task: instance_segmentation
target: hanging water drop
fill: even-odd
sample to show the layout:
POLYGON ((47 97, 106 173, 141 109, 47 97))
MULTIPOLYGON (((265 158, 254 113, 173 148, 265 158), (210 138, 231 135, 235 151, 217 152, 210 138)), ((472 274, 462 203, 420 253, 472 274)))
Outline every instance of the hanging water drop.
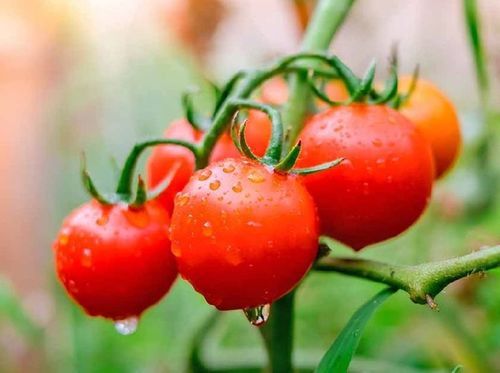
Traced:
POLYGON ((115 321, 115 328, 118 333, 122 335, 130 335, 134 333, 137 329, 139 320, 137 317, 133 316, 126 319, 115 321))
POLYGON ((251 324, 255 326, 261 326, 266 323, 269 317, 270 313, 270 308, 271 308, 270 304, 265 304, 267 305, 264 305, 252 308, 248 308, 244 309, 244 312, 246 317, 251 324))

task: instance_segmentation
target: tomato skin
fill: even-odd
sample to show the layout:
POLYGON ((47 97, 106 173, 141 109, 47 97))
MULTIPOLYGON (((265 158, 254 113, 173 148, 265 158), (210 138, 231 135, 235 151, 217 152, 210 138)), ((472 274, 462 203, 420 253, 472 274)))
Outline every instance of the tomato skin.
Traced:
POLYGON ((259 164, 241 159, 225 159, 195 173, 183 191, 176 198, 171 227, 172 251, 176 257, 180 274, 211 304, 222 310, 241 309, 271 303, 291 290, 310 268, 317 254, 318 226, 316 211, 312 198, 296 177, 276 173, 259 164))
POLYGON ((307 167, 326 162, 339 157, 345 157, 346 161, 333 169, 303 177, 303 182, 313 197, 318 207, 322 234, 329 235, 356 250, 398 235, 414 223, 424 210, 430 197, 433 179, 433 160, 429 143, 410 121, 397 112, 385 106, 373 106, 361 104, 335 107, 314 116, 306 125, 301 135, 302 151, 296 167, 307 167))
POLYGON ((168 237, 169 217, 167 213, 158 202, 150 201, 138 210, 132 210, 125 204, 106 206, 93 200, 76 209, 66 218, 53 245, 57 274, 69 295, 91 316, 100 316, 115 320, 120 320, 135 316, 140 316, 144 310, 159 301, 171 287, 177 275, 176 262, 170 250, 170 241, 168 237))
MULTIPOLYGON (((171 171, 172 177, 170 184, 160 195, 158 199, 171 215, 173 209, 174 196, 186 185, 195 169, 195 162, 193 154, 187 149, 181 146, 167 145, 155 147, 147 163, 147 181, 150 188, 158 186, 171 171)), ((252 150, 259 156, 263 155, 270 137, 271 127, 270 121, 264 113, 250 110, 246 132, 247 142, 252 150)), ((203 133, 194 129, 184 118, 173 122, 164 132, 164 138, 173 138, 193 142, 197 142, 201 140, 203 133)), ((222 134, 213 150, 210 160, 212 162, 231 157, 241 157, 228 134, 222 134)))
MULTIPOLYGON (((425 80, 419 79, 415 89, 407 102, 401 107, 400 112, 412 121, 421 131, 431 143, 436 169, 436 178, 440 177, 453 166, 457 158, 461 148, 461 140, 460 125, 456 111, 453 105, 443 92, 430 82, 425 80)), ((399 79, 399 84, 400 90, 404 92, 409 88, 411 81, 411 77, 406 76, 399 79)))

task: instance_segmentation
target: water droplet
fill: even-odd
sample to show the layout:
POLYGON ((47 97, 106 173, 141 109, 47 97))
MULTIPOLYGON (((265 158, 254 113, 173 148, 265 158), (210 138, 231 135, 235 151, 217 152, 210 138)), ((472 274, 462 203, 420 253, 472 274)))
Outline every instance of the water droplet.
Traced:
POLYGON ((334 132, 338 132, 342 130, 343 128, 343 126, 341 125, 339 126, 338 126, 334 128, 334 132))
POLYGON ((250 171, 247 177, 248 179, 249 180, 254 183, 261 183, 265 181, 265 177, 260 170, 253 170, 251 171, 250 171))
POLYGON ((252 308, 248 308, 244 309, 244 311, 245 315, 250 323, 255 326, 261 326, 266 323, 269 317, 270 313, 270 306, 271 305, 268 304, 264 305, 252 308))
POLYGON ((224 173, 231 173, 235 170, 235 166, 232 164, 226 164, 228 165, 224 165, 223 169, 222 169, 224 173))
POLYGON ((59 245, 64 246, 68 244, 69 240, 69 235, 62 233, 59 237, 59 245))
POLYGON ((381 147, 383 144, 381 140, 379 139, 374 139, 373 141, 372 139, 372 144, 377 147, 381 147))
POLYGON ((198 180, 202 181, 206 180, 212 175, 212 171, 207 169, 206 169, 204 170, 203 170, 199 173, 198 180))
POLYGON ((376 160, 376 164, 381 165, 385 163, 385 159, 384 158, 380 158, 376 160))
POLYGON ((172 254, 176 257, 180 257, 181 255, 181 250, 179 246, 177 245, 172 245, 171 248, 172 254))
POLYGON ((232 187, 232 190, 237 193, 241 192, 243 189, 241 183, 242 182, 238 182, 237 184, 232 187))
POLYGON ((189 201, 190 198, 188 194, 177 194, 176 198, 175 199, 175 204, 178 206, 182 206, 186 205, 189 201))
POLYGON ((87 248, 84 248, 82 252, 81 265, 84 267, 90 267, 92 264, 92 259, 91 255, 92 253, 91 249, 87 248))
POLYGON ((103 214, 102 216, 97 219, 96 220, 96 224, 100 226, 103 226, 108 223, 109 217, 107 214, 103 214))
POLYGON ((247 224, 248 226, 255 227, 262 227, 262 224, 258 222, 252 221, 248 221, 247 224))
POLYGON ((122 335, 130 335, 134 333, 137 329, 139 321, 137 317, 133 316, 126 319, 122 320, 115 321, 115 328, 118 333, 122 335))
POLYGON ((209 185, 210 189, 214 191, 218 189, 219 188, 221 184, 219 180, 216 180, 212 182, 209 185))
POLYGON ((212 235, 213 231, 212 232, 212 227, 211 223, 207 221, 203 224, 202 233, 204 236, 209 237, 212 235))

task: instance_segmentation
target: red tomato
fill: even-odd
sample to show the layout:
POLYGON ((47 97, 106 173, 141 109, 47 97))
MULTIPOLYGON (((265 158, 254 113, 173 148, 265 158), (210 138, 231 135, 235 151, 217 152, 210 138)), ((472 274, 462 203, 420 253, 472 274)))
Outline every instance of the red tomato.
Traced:
POLYGON ((194 174, 185 188, 176 198, 171 227, 172 251, 176 257, 180 274, 185 279, 213 305, 221 310, 242 309, 271 303, 291 290, 310 268, 317 254, 318 232, 316 211, 312 198, 296 177, 277 173, 259 164, 241 159, 227 159, 210 165, 194 174))
POLYGON ((430 197, 433 179, 433 160, 429 143, 410 121, 394 110, 385 106, 373 106, 361 104, 335 107, 314 116, 306 125, 301 135, 302 151, 296 167, 309 167, 340 157, 348 159, 333 169, 304 177, 303 181, 317 204, 322 233, 330 236, 357 250, 400 234, 414 223, 424 210, 430 197))
MULTIPOLYGON (((409 99, 400 109, 401 113, 410 119, 422 132, 431 143, 436 169, 436 178, 442 176, 454 163, 458 156, 461 146, 461 141, 460 126, 457 114, 453 105, 447 97, 434 85, 430 82, 420 79, 417 83, 416 87, 409 99)), ((405 91, 409 88, 411 81, 411 77, 406 76, 399 79, 399 86, 400 90, 405 91)))
POLYGON ((93 200, 76 209, 66 218, 54 244, 57 274, 69 294, 89 315, 121 320, 140 315, 147 308, 159 301, 170 288, 177 275, 175 260, 170 251, 170 242, 168 236, 169 216, 159 203, 154 201, 147 202, 143 207, 136 210, 130 208, 125 204, 106 206, 93 200))
MULTIPOLYGON (((147 165, 148 184, 151 189, 164 182, 165 178, 170 178, 170 185, 159 195, 159 200, 166 209, 171 213, 173 209, 173 201, 175 196, 187 183, 195 168, 195 162, 193 154, 187 149, 181 146, 166 145, 156 147, 149 159, 147 165)), ((260 112, 250 111, 246 131, 247 142, 252 150, 258 155, 263 155, 270 137, 270 122, 266 115, 260 112)), ((194 142, 200 141, 203 134, 192 127, 184 118, 173 122, 166 130, 164 134, 165 138, 174 138, 194 142)), ((211 162, 231 157, 239 157, 240 155, 229 136, 225 133, 219 140, 214 149, 211 158, 211 162)))

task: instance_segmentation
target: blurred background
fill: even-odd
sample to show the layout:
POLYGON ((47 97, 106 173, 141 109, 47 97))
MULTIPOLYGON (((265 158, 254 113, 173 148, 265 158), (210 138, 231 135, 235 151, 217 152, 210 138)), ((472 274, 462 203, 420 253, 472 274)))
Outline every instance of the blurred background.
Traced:
MULTIPOLYGON (((193 334, 212 312, 210 306, 182 280, 160 304, 146 312, 135 335, 120 336, 109 321, 89 318, 67 298, 54 275, 51 244, 63 217, 86 199, 78 174, 80 152, 85 149, 91 170, 102 189, 112 187, 114 161, 121 162, 133 143, 146 136, 159 136, 170 121, 181 115, 180 95, 188 87, 204 84, 205 76, 220 82, 241 68, 255 67, 299 48, 305 8, 297 8, 292 0, 0 0, 0 252, 0 372, 185 372, 193 334)), ((500 244, 500 220, 499 189, 492 184, 499 172, 500 97, 500 3, 495 0, 478 0, 488 65, 491 99, 481 101, 460 0, 358 0, 331 48, 359 73, 376 57, 383 76, 391 46, 398 43, 402 70, 408 73, 419 62, 422 76, 435 82, 454 101, 460 113, 465 144, 460 161, 448 176, 436 186, 431 207, 415 227, 396 239, 357 254, 364 257, 409 264, 461 255, 486 245, 500 244), (488 162, 479 149, 485 138, 489 140, 488 162)), ((406 294, 399 293, 386 303, 369 324, 351 371, 368 372, 447 372, 460 363, 467 372, 500 372, 500 270, 453 283, 438 299, 440 313, 411 303, 406 294)), ((340 275, 312 273, 298 290, 296 316, 296 358, 301 366, 314 366, 355 309, 382 286, 340 275)), ((214 364, 231 359, 265 361, 258 334, 238 311, 224 314, 213 333, 207 356, 214 364)), ((333 242, 332 247, 338 254, 353 254, 333 242)), ((202 107, 208 99, 200 96, 202 107)))

